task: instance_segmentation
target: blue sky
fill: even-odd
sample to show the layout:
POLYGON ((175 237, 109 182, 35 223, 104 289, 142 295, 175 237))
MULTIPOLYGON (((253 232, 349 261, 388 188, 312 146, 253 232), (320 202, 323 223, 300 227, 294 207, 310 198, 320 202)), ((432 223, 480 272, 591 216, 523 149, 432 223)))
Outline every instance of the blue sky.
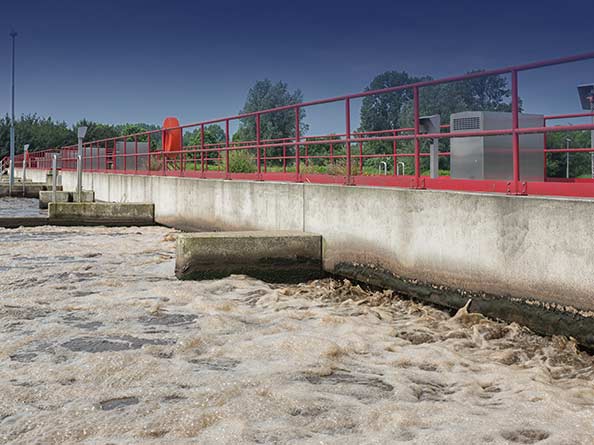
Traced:
MULTIPOLYGON (((0 23, 0 112, 9 112, 10 101, 10 28, 17 29, 17 114, 34 112, 72 123, 83 117, 107 123, 136 122, 160 123, 166 115, 175 115, 184 123, 236 114, 242 106, 248 89, 258 79, 282 80, 304 92, 305 101, 362 91, 375 75, 386 70, 404 70, 416 75, 448 76, 479 68, 493 68, 594 50, 594 4, 593 0, 545 1, 442 1, 406 2, 377 0, 373 2, 321 1, 256 1, 245 2, 161 1, 34 1, 3 3, 0 23)), ((574 85, 594 81, 594 60, 520 76, 520 92, 528 112, 567 113, 579 111, 574 85)), ((310 134, 342 130, 343 110, 332 106, 309 112, 310 134)))

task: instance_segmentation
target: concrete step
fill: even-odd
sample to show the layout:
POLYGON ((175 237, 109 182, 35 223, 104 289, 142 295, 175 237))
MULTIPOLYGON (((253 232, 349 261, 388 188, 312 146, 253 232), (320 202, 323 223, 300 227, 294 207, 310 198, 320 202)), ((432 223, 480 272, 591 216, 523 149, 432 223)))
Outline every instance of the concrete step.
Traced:
POLYGON ((269 282, 295 283, 319 278, 324 275, 322 264, 322 236, 315 234, 293 231, 254 231, 250 232, 230 232, 188 233, 180 234, 177 239, 175 272, 177 277, 184 280, 204 280, 221 278, 234 274, 243 274, 269 282))

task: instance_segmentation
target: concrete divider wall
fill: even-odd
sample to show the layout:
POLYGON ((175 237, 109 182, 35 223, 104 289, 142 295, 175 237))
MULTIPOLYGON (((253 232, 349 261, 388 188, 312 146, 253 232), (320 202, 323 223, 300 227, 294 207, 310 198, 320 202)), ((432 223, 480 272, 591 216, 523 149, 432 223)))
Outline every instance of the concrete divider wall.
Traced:
MULTIPOLYGON (((95 190, 97 200, 139 202, 154 202, 156 222, 188 229, 253 230, 300 230, 322 234, 324 241, 324 268, 330 272, 344 271, 344 263, 376 267, 400 276, 438 285, 497 295, 536 299, 583 310, 594 310, 594 200, 526 197, 372 187, 349 187, 328 185, 242 181, 202 180, 185 178, 85 173, 84 188, 95 190)), ((75 172, 63 172, 64 190, 75 188, 75 172)))

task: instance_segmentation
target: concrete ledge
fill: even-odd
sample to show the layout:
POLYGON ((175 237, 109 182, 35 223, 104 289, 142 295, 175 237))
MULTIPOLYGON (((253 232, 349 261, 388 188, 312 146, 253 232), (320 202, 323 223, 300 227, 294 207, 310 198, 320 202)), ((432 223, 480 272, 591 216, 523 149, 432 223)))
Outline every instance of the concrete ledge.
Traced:
MULTIPOLYGON (((47 209, 49 202, 52 202, 53 198, 53 193, 50 189, 50 191, 39 191, 39 208, 43 209, 47 209)), ((70 202, 70 193, 65 191, 56 191, 56 202, 70 202)))
POLYGON ((154 205, 149 203, 87 203, 83 202, 79 203, 52 203, 48 204, 49 212, 49 220, 50 224, 63 225, 94 225, 117 226, 131 226, 154 225, 154 205))
POLYGON ((300 282, 323 277, 322 258, 322 240, 320 235, 294 231, 254 231, 252 232, 221 232, 181 234, 177 239, 176 254, 176 275, 179 279, 192 280, 216 279, 235 274, 243 274, 269 282, 300 282))
MULTIPOLYGON (((50 189, 51 187, 46 184, 42 183, 31 183, 25 182, 25 186, 23 190, 23 183, 14 184, 12 196, 16 196, 20 197, 23 196, 29 198, 38 198, 41 191, 45 191, 50 189)), ((0 197, 9 196, 9 186, 6 184, 0 184, 0 197)), ((58 190, 62 190, 62 186, 58 186, 58 190)))
POLYGON ((3 228, 13 229, 21 227, 35 227, 47 225, 49 224, 49 218, 40 216, 42 217, 0 217, 0 227, 3 228))
MULTIPOLYGON (((49 191, 39 191, 39 208, 43 209, 48 208, 49 202, 52 202, 53 197, 53 193, 50 189, 49 191)), ((75 192, 56 191, 56 202, 75 202, 77 197, 75 192)), ((95 198, 94 191, 83 191, 81 195, 81 202, 94 202, 95 198)))

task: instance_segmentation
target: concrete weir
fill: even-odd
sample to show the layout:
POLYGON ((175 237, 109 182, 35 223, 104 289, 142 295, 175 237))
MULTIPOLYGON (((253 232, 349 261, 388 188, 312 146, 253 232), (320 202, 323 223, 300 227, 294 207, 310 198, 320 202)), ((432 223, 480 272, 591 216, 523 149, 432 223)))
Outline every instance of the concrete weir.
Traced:
MULTIPOLYGON (((78 195, 76 192, 58 191, 55 194, 55 201, 53 201, 54 197, 54 193, 50 190, 51 191, 39 191, 39 206, 42 210, 48 208, 48 204, 51 202, 74 202, 78 200, 78 195)), ((80 198, 80 202, 94 202, 95 200, 94 191, 83 191, 80 198)))
POLYGON ((320 235, 293 231, 249 231, 239 232, 190 233, 178 235, 176 250, 176 276, 181 279, 218 279, 234 274, 243 274, 270 282, 302 282, 323 277, 322 258, 322 240, 320 235))
MULTIPOLYGON (((326 272, 397 290, 402 294, 447 307, 458 308, 472 298, 469 309, 490 316, 527 325, 538 333, 571 335, 583 344, 594 347, 594 229, 594 200, 503 195, 374 187, 209 179, 93 173, 84 173, 83 186, 94 190, 98 200, 109 201, 155 202, 155 222, 184 229, 215 230, 293 230, 320 234, 323 238, 323 267, 326 272)), ((75 172, 62 172, 65 190, 74 190, 76 182, 75 172)))
POLYGON ((154 205, 149 203, 116 203, 94 202, 67 203, 61 202, 51 202, 48 207, 49 209, 49 223, 57 225, 91 225, 120 226, 124 225, 133 226, 154 225, 154 205))

